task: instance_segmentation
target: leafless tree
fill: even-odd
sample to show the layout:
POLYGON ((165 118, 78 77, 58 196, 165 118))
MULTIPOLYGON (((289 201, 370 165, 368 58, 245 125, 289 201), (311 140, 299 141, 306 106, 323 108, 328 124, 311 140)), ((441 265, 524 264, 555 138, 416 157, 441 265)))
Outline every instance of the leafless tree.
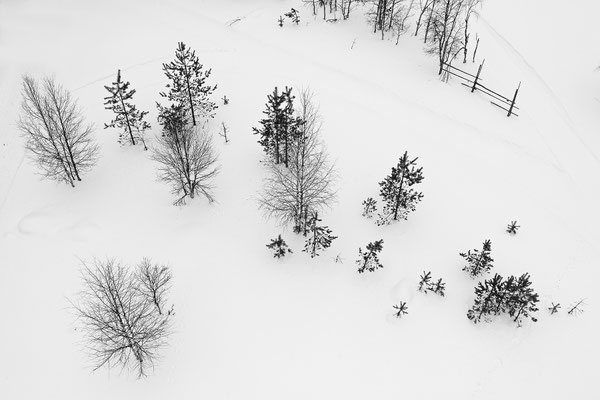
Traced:
POLYGON ((439 62, 439 69, 438 74, 442 75, 445 64, 449 64, 463 49, 464 44, 462 34, 463 22, 462 15, 464 4, 464 0, 438 0, 438 2, 432 18, 433 38, 427 45, 426 51, 430 54, 435 54, 439 62))
POLYGON ((204 129, 191 126, 187 123, 172 122, 162 122, 167 134, 159 138, 157 144, 153 150, 152 159, 159 163, 159 179, 171 185, 173 193, 179 197, 173 204, 178 205, 183 205, 188 197, 192 199, 197 195, 204 195, 210 202, 214 201, 213 194, 213 180, 218 173, 217 158, 213 146, 212 139, 204 129))
POLYGON ((415 36, 419 35, 418 34, 419 29, 421 25, 423 17, 427 11, 431 8, 434 1, 435 0, 419 0, 419 12, 418 17, 416 23, 415 36))
POLYGON ((372 8, 367 14, 367 18, 374 28, 374 32, 380 31, 383 40, 385 37, 385 32, 391 32, 396 36, 397 40, 406 31, 406 21, 410 15, 414 4, 414 0, 369 0, 372 4, 372 8))
POLYGON ((58 84, 51 78, 44 78, 41 87, 32 76, 23 76, 22 91, 21 115, 18 124, 20 130, 25 140, 25 147, 30 157, 40 170, 42 175, 47 178, 66 182, 74 187, 76 181, 81 181, 81 175, 95 165, 98 155, 98 147, 92 137, 93 127, 85 123, 81 109, 68 91, 58 84))
POLYGON ((223 122, 221 123, 221 128, 218 134, 219 134, 219 136, 223 137, 225 141, 225 143, 228 143, 229 141, 227 134, 229 130, 228 126, 223 122))
MULTIPOLYGON (((137 279, 140 285, 140 290, 147 298, 152 300, 160 316, 164 314, 167 294, 170 289, 170 284, 172 277, 170 270, 164 265, 153 264, 150 259, 144 258, 138 267, 137 274, 137 279)), ((172 307, 171 310, 167 312, 172 314, 172 307)))
POLYGON ((159 351, 165 344, 170 333, 172 309, 165 313, 166 297, 171 276, 167 268, 153 265, 146 259, 139 266, 137 272, 132 272, 126 267, 112 259, 104 261, 95 260, 89 265, 83 262, 82 275, 84 289, 79 295, 77 301, 72 303, 81 324, 85 342, 95 370, 105 366, 109 368, 116 366, 136 371, 138 378, 148 375, 148 369, 153 367, 159 351))
POLYGON ((296 140, 292 143, 288 167, 272 162, 267 163, 268 175, 259 200, 260 207, 268 217, 273 217, 283 224, 293 224, 295 232, 302 232, 309 217, 313 212, 319 211, 331 205, 335 198, 336 193, 334 187, 336 176, 334 165, 329 161, 328 156, 319 138, 322 124, 318 107, 314 104, 313 93, 307 89, 300 91, 298 116, 303 121, 296 136, 296 140))
POLYGON ((464 44, 463 51, 463 63, 467 62, 468 45, 470 36, 469 29, 469 23, 471 16, 475 13, 477 8, 481 5, 482 0, 465 0, 464 21, 464 31, 463 40, 464 44))

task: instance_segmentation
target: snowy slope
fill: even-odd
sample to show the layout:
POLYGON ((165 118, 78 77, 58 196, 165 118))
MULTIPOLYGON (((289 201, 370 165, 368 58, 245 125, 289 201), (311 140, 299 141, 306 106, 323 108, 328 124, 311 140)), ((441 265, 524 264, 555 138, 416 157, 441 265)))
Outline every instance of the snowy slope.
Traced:
POLYGON ((572 5, 557 1, 487 0, 476 28, 482 40, 479 55, 486 60, 484 79, 509 94, 521 80, 520 118, 507 118, 483 96, 472 94, 456 82, 440 83, 435 60, 423 54, 420 40, 406 34, 397 46, 372 35, 359 13, 345 23, 326 24, 302 8, 302 25, 277 27, 277 17, 300 2, 289 0, 117 1, 0 1, 0 300, 4 316, 0 331, 0 397, 7 399, 165 399, 328 399, 539 398, 594 398, 600 322, 595 284, 599 251, 600 102, 599 33, 590 31, 600 6, 591 0, 572 5), (172 58, 177 41, 185 41, 213 71, 211 81, 220 85, 215 98, 227 95, 232 103, 219 109, 212 130, 223 120, 231 127, 231 143, 226 145, 216 137, 222 171, 217 180, 217 205, 199 199, 183 207, 174 207, 167 187, 156 181, 155 165, 141 148, 120 148, 114 131, 100 129, 111 116, 102 108, 103 86, 111 82, 118 67, 137 91, 136 103, 156 118, 154 103, 165 83, 160 64, 172 58), (288 230, 282 233, 295 252, 290 259, 275 261, 263 246, 282 230, 257 212, 256 196, 265 172, 260 166, 261 150, 250 130, 261 117, 266 97, 275 85, 312 88, 325 119, 323 137, 340 173, 338 203, 323 219, 340 238, 316 261, 300 251, 303 242, 288 230), (79 259, 110 256, 133 263, 145 256, 170 265, 174 272, 175 333, 153 375, 141 382, 118 370, 90 373, 67 298, 79 291, 79 259), (18 116, 20 74, 24 73, 50 74, 74 92, 96 130, 103 151, 100 162, 76 189, 39 179, 24 156, 15 123, 18 116), (474 326, 466 317, 475 283, 462 272, 459 254, 490 238, 497 272, 505 275, 529 272, 542 300, 539 322, 519 329, 505 320, 474 326), (382 228, 360 217, 360 204, 365 197, 378 195, 378 183, 406 149, 424 168, 424 200, 408 221, 382 228), (358 248, 383 237, 382 270, 359 276, 354 265, 358 248), (447 281, 447 297, 437 298, 416 292, 418 276, 425 269, 447 281), (567 304, 586 297, 586 313, 574 318, 563 314, 550 317, 545 311, 551 301, 567 304), (409 304, 409 316, 395 320, 392 306, 402 300, 409 304), (516 218, 522 227, 515 238, 504 233, 506 223, 516 218), (345 262, 333 263, 338 253, 345 262))

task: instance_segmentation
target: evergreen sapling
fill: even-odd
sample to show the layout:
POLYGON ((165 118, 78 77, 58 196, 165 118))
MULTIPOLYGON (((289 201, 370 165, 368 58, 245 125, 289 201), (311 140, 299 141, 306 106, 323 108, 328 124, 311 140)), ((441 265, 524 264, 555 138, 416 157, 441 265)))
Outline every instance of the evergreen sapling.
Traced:
POLYGON ((144 150, 148 150, 143 138, 144 132, 150 128, 150 124, 143 119, 149 113, 146 111, 139 111, 135 105, 130 102, 137 90, 129 88, 130 82, 122 82, 120 70, 118 70, 116 81, 110 86, 103 86, 111 95, 104 98, 105 102, 105 108, 112 111, 116 114, 114 119, 109 124, 104 124, 104 128, 117 128, 122 130, 119 135, 119 143, 123 145, 129 143, 136 146, 136 141, 141 142, 144 146, 144 150))
POLYGON ((404 315, 408 315, 406 302, 401 301, 399 304, 400 305, 394 305, 393 308, 397 311, 393 314, 398 318, 400 318, 404 315))
POLYGON ((211 76, 211 69, 204 70, 203 67, 195 53, 182 42, 179 42, 175 55, 176 59, 172 62, 163 64, 163 70, 167 78, 172 82, 166 85, 168 91, 159 93, 161 96, 176 104, 181 104, 189 115, 194 126, 197 124, 197 117, 212 118, 217 105, 208 98, 218 86, 209 86, 206 81, 211 76))
POLYGON ((492 262, 494 261, 491 257, 491 240, 486 240, 483 244, 483 248, 481 251, 476 249, 470 250, 466 253, 459 253, 461 257, 465 258, 467 265, 463 267, 463 271, 468 272, 473 278, 488 272, 493 268, 492 262))
POLYGON ((288 253, 292 253, 292 250, 288 248, 288 246, 286 242, 282 239, 281 234, 275 239, 271 239, 271 243, 266 245, 266 247, 273 251, 273 254, 274 258, 279 258, 283 257, 288 253))
POLYGON ((372 218, 376 210, 376 201, 372 197, 368 197, 367 199, 363 201, 362 206, 363 206, 363 210, 362 215, 367 218, 372 218))
POLYGON ((322 220, 317 217, 319 215, 315 212, 308 225, 309 234, 304 247, 303 251, 309 253, 312 259, 315 256, 319 256, 318 252, 326 249, 330 247, 333 240, 338 237, 332 235, 332 231, 326 226, 319 226, 316 224, 322 220))
POLYGON ((417 158, 410 160, 406 151, 403 156, 399 159, 397 166, 393 167, 391 173, 380 184, 380 195, 385 203, 382 212, 379 216, 378 225, 384 225, 400 219, 407 219, 408 214, 416 209, 416 205, 422 200, 423 194, 417 191, 413 186, 421 183, 423 179, 422 167, 418 168, 416 166, 417 158))
POLYGON ((383 267, 378 258, 378 254, 382 251, 383 239, 377 241, 369 243, 366 247, 364 254, 361 248, 359 248, 359 258, 355 261, 358 266, 358 272, 362 273, 366 271, 372 272, 378 269, 383 267))

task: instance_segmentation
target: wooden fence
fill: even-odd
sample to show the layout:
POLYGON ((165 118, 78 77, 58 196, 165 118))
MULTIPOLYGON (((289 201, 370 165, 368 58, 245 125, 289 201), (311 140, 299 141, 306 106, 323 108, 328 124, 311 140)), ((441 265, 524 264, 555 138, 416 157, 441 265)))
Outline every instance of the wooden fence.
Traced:
POLYGON ((462 80, 461 84, 471 89, 471 92, 479 91, 495 99, 490 102, 496 106, 507 112, 508 118, 512 115, 519 116, 515 111, 520 109, 516 104, 517 96, 522 82, 520 82, 511 99, 483 85, 481 75, 485 60, 484 60, 479 66, 476 76, 449 64, 444 64, 444 72, 448 78, 451 75, 462 80))

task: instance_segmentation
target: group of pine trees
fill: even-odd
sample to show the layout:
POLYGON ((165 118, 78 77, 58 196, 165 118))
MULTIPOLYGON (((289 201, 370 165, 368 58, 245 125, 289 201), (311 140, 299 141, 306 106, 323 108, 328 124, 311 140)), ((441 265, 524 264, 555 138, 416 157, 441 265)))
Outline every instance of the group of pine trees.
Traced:
POLYGON ((286 88, 282 93, 276 88, 268 97, 264 118, 260 122, 260 128, 254 128, 253 133, 259 136, 259 141, 266 155, 265 163, 267 175, 259 200, 261 209, 265 212, 266 216, 274 218, 284 225, 292 225, 295 233, 306 233, 312 217, 331 205, 337 195, 334 186, 336 179, 334 164, 329 161, 329 157, 320 138, 321 124, 321 116, 310 91, 306 89, 300 92, 297 108, 294 104, 294 97, 290 88, 286 88))
MULTIPOLYGON (((538 310, 537 305, 539 301, 539 295, 532 290, 529 273, 525 273, 519 277, 511 276, 505 279, 497 273, 491 278, 478 283, 475 289, 476 298, 472 307, 467 314, 468 318, 477 324, 482 320, 489 321, 492 315, 508 314, 520 327, 524 318, 530 318, 534 323, 538 320, 532 315, 538 310)), ((469 250, 465 253, 460 253, 467 263, 463 268, 472 278, 480 277, 490 272, 493 267, 494 260, 491 256, 491 240, 485 240, 482 249, 469 250)))
POLYGON ((475 289, 476 298, 472 307, 467 314, 468 318, 475 323, 485 320, 489 320, 491 316, 508 314, 520 327, 524 319, 530 318, 535 323, 537 320, 533 314, 538 311, 537 303, 539 302, 539 296, 532 288, 529 274, 525 273, 519 277, 511 276, 505 279, 501 276, 496 274, 491 278, 478 283, 475 289))

